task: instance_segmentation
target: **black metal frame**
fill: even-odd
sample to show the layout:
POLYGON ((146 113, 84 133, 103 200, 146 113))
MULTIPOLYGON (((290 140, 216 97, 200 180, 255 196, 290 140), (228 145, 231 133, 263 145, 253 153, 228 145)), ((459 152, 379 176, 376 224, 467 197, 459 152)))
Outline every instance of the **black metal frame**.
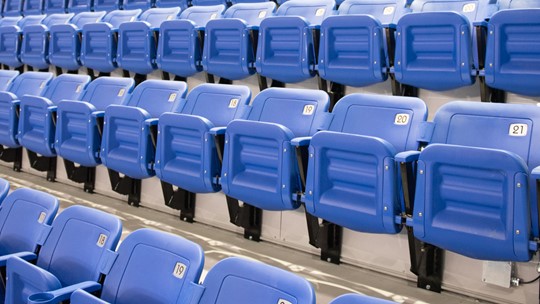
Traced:
POLYGON ((5 162, 13 162, 13 170, 19 173, 22 169, 22 155, 23 151, 22 147, 14 148, 8 148, 1 146, 0 147, 0 159, 5 162))
POLYGON ((63 159, 64 164, 68 179, 77 183, 84 183, 84 191, 88 193, 93 193, 95 188, 96 171, 96 167, 77 166, 74 162, 66 159, 63 159))
POLYGON ((56 180, 56 176, 57 158, 56 156, 52 157, 48 157, 39 155, 37 153, 27 149, 27 153, 31 167, 36 170, 42 172, 46 172, 46 180, 53 182, 56 180))
POLYGON ((162 191, 166 206, 176 210, 180 210, 180 219, 186 222, 190 223, 194 222, 196 201, 196 193, 191 192, 186 190, 179 187, 175 190, 173 185, 167 182, 161 181, 162 191))
POLYGON ((141 179, 134 179, 128 176, 120 176, 120 173, 112 169, 108 169, 109 178, 110 180, 112 189, 119 194, 128 195, 128 204, 137 207, 140 205, 141 197, 141 179))

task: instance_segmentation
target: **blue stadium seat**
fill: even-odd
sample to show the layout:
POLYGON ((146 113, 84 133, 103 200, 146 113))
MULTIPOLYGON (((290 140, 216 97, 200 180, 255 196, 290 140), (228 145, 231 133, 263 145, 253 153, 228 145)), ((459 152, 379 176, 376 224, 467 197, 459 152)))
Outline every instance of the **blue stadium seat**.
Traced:
POLYGON ((86 75, 82 75, 62 74, 51 81, 42 97, 38 96, 24 95, 20 100, 19 130, 17 137, 20 144, 28 150, 32 151, 46 157, 52 157, 56 156, 56 152, 54 148, 56 121, 56 106, 62 99, 79 99, 91 79, 86 75))
POLYGON ((435 116, 432 125, 432 135, 428 146, 421 152, 404 152, 395 158, 399 161, 417 161, 415 198, 412 218, 407 220, 407 224, 413 227, 415 237, 421 241, 474 259, 504 261, 529 261, 537 248, 537 242, 530 242, 539 235, 537 193, 537 180, 540 176, 538 151, 540 143, 535 135, 539 131, 540 110, 537 106, 463 102, 452 102, 441 107, 435 116))
MULTIPOLYGON (((0 179, 0 203, 1 205, 4 201, 10 190, 10 182, 4 179, 0 179)), ((1 208, 0 210, 1 212, 1 208)))
POLYGON ((228 1, 226 0, 191 0, 191 5, 196 6, 207 6, 222 5, 226 6, 228 5, 228 1))
POLYGON ((170 81, 147 80, 136 87, 126 105, 110 105, 105 111, 105 118, 102 143, 101 160, 106 167, 135 179, 141 179, 150 177, 154 175, 153 165, 155 156, 155 150, 153 139, 152 128, 157 126, 159 116, 166 112, 175 112, 183 107, 187 91, 187 86, 186 82, 170 81))
POLYGON ((94 0, 94 11, 98 12, 99 11, 104 11, 108 12, 108 13, 116 10, 120 10, 122 7, 122 0, 94 0))
POLYGON ((36 253, 38 248, 38 243, 44 230, 50 225, 55 217, 59 207, 59 203, 57 198, 49 194, 36 190, 24 188, 17 189, 8 195, 9 183, 7 189, 2 183, 2 196, 6 198, 1 202, 0 215, 0 221, 1 225, 0 236, 0 266, 5 268, 7 260, 12 256, 23 255, 27 252, 36 253))
POLYGON ((40 24, 45 17, 45 15, 37 15, 35 16, 28 16, 21 19, 20 17, 5 17, 1 19, 0 28, 0 62, 11 67, 16 68, 20 67, 22 64, 20 60, 22 33, 26 26, 28 26, 40 24))
POLYGON ((72 13, 67 14, 59 13, 48 15, 40 24, 30 25, 24 27, 22 31, 21 56, 20 55, 21 62, 34 68, 39 69, 47 69, 49 66, 48 56, 49 40, 49 30, 51 26, 58 24, 66 24, 73 18, 74 14, 72 13))
POLYGON ((68 0, 44 0, 44 13, 48 15, 55 14, 62 14, 67 12, 67 6, 68 0))
POLYGON ((188 8, 188 1, 186 0, 156 0, 155 3, 156 7, 160 8, 175 7, 180 7, 181 11, 183 11, 188 8))
POLYGON ((259 3, 270 2, 270 0, 230 0, 229 2, 233 5, 237 4, 246 3, 259 3))
POLYGON ((83 12, 90 12, 94 10, 94 0, 67 0, 67 12, 71 13, 75 13, 77 14, 83 12))
POLYGON ((147 10, 155 6, 155 0, 122 0, 122 9, 127 10, 134 10, 139 9, 143 11, 147 10))
POLYGON ((100 299, 83 291, 76 291, 71 298, 71 303, 109 303, 113 304, 130 303, 151 303, 158 304, 181 303, 195 303, 190 300, 196 296, 199 279, 203 269, 204 259, 204 252, 200 246, 179 236, 151 229, 141 229, 129 234, 119 247, 118 251, 115 253, 116 259, 105 274, 106 275, 101 294, 100 299))
POLYGON ((286 83, 291 83, 303 81, 315 76, 315 67, 316 63, 313 30, 319 27, 325 17, 334 14, 335 4, 334 0, 316 0, 307 2, 302 0, 292 0, 284 3, 278 9, 275 17, 264 19, 260 25, 256 64, 257 72, 262 76, 286 83))
POLYGON ((485 63, 485 70, 481 71, 481 75, 485 75, 485 83, 490 87, 514 93, 530 96, 540 96, 540 89, 538 85, 540 78, 540 64, 536 59, 540 54, 540 46, 538 40, 540 20, 540 3, 536 3, 535 8, 512 9, 528 2, 521 3, 517 1, 512 1, 509 10, 503 10, 494 14, 487 25, 487 41, 485 63))
POLYGON ((82 34, 82 27, 86 24, 93 24, 100 21, 105 16, 106 12, 102 11, 100 12, 83 12, 78 14, 67 24, 58 24, 50 27, 50 43, 48 53, 48 57, 51 64, 69 70, 75 70, 79 69, 81 65, 80 60, 80 53, 82 34))
POLYGON ((386 48, 387 44, 385 27, 397 21, 401 16, 407 12, 405 1, 397 0, 382 1, 372 0, 347 0, 339 7, 338 16, 330 16, 321 23, 321 35, 319 51, 318 66, 319 75, 324 79, 345 85, 358 87, 365 86, 385 81, 388 77, 388 64, 386 48))
POLYGON ((13 70, 0 70, 0 91, 8 91, 9 88, 12 84, 14 80, 18 75, 19 77, 19 71, 13 70))
POLYGON ((43 13, 44 5, 44 1, 42 0, 26 0, 21 2, 23 2, 22 12, 23 16, 35 15, 39 15, 43 13))
POLYGON ((162 22, 159 32, 159 38, 157 54, 157 66, 162 70, 183 77, 188 77, 202 70, 201 60, 202 46, 202 38, 198 33, 203 33, 207 22, 212 19, 219 18, 225 9, 224 5, 217 5, 213 6, 193 6, 183 11, 178 20, 173 20, 162 22))
POLYGON ((19 0, 5 0, 4 2, 3 0, 2 12, 2 16, 5 17, 21 16, 23 8, 23 1, 19 0))
POLYGON ((246 303, 285 303, 308 304, 315 304, 316 302, 314 289, 307 280, 295 274, 260 262, 234 257, 224 259, 211 268, 203 282, 204 292, 198 304, 209 304, 218 303, 223 304, 246 303))
POLYGON ((395 218, 404 212, 399 195, 398 175, 394 157, 398 152, 419 149, 419 126, 427 119, 427 107, 419 98, 357 94, 350 94, 340 100, 336 105, 332 113, 333 118, 327 131, 320 131, 313 136, 310 143, 305 195, 305 206, 307 212, 320 218, 353 230, 370 233, 399 233, 403 225, 395 223, 395 218))
POLYGON ((115 216, 95 209, 81 206, 71 206, 58 215, 51 226, 41 236, 39 240, 42 245, 35 265, 27 261, 36 259, 35 254, 29 253, 22 257, 10 257, 7 262, 7 271, 6 304, 26 303, 29 296, 33 294, 64 288, 85 288, 91 291, 97 290, 101 286, 97 282, 101 275, 100 271, 107 263, 111 257, 111 250, 115 250, 121 235, 122 229, 121 221, 115 216))
POLYGON ((413 13, 404 15, 397 23, 397 29, 394 71, 396 80, 401 83, 419 88, 437 91, 448 90, 471 85, 475 82, 478 66, 475 66, 473 52, 472 23, 489 18, 497 8, 496 0, 457 1, 433 0, 415 0, 411 6, 413 13))
POLYGON ((255 59, 256 45, 254 40, 257 34, 260 23, 265 18, 273 15, 276 7, 274 2, 259 2, 255 3, 242 3, 231 6, 224 14, 224 18, 208 21, 205 32, 204 53, 202 61, 205 71, 211 74, 231 80, 237 80, 245 78, 255 73, 255 59))
POLYGON ((329 106, 329 97, 326 92, 318 90, 288 89, 270 88, 259 93, 253 101, 246 120, 234 120, 226 127, 225 142, 221 180, 223 192, 227 195, 264 210, 287 210, 299 208, 299 203, 293 198, 300 189, 298 168, 295 151, 291 143, 294 138, 311 136, 327 122, 327 113, 329 106))
POLYGON ((364 295, 356 294, 347 294, 340 296, 330 302, 330 304, 387 304, 396 303, 396 302, 384 300, 364 295))
POLYGON ((103 128, 98 121, 103 118, 106 107, 113 104, 123 104, 129 97, 134 87, 134 80, 129 78, 107 77, 100 77, 90 83, 79 101, 62 100, 58 105, 55 149, 58 155, 64 158, 83 166, 92 167, 96 166, 101 163, 99 155, 101 140, 100 128, 103 128))
POLYGON ((80 56, 80 60, 83 65, 94 70, 105 73, 109 73, 117 68, 117 63, 116 59, 117 51, 117 37, 118 27, 125 22, 135 21, 142 12, 139 8, 136 10, 116 10, 109 13, 103 17, 102 22, 86 24, 82 28, 82 39, 80 56))
POLYGON ((126 22, 119 25, 118 33, 117 63, 122 69, 141 74, 149 74, 157 67, 155 62, 156 58, 157 38, 160 25, 166 20, 176 19, 181 9, 177 7, 171 8, 153 8, 143 12, 138 18, 138 20, 133 22, 126 22))
POLYGON ((32 95, 39 96, 45 91, 49 83, 53 77, 53 73, 31 72, 25 72, 14 80, 8 91, 0 92, 0 145, 6 146, 12 148, 20 147, 20 146, 16 138, 18 132, 19 118, 18 113, 19 109, 20 99, 23 95, 32 95))
POLYGON ((184 108, 178 113, 166 113, 160 116, 156 154, 155 172, 159 179, 187 190, 196 193, 215 192, 221 190, 215 178, 221 174, 221 164, 218 158, 216 147, 212 130, 217 127, 225 127, 230 121, 243 117, 247 106, 251 99, 251 93, 248 87, 242 86, 211 84, 202 84, 193 89, 188 96, 184 108))

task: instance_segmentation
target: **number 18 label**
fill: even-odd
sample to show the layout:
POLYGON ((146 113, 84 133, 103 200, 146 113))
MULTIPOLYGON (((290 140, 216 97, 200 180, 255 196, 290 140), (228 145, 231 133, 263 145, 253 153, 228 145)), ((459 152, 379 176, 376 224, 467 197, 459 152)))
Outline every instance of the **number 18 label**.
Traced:
POLYGON ((528 127, 528 125, 526 124, 511 124, 509 128, 509 135, 512 136, 519 136, 517 137, 525 136, 527 135, 528 127))

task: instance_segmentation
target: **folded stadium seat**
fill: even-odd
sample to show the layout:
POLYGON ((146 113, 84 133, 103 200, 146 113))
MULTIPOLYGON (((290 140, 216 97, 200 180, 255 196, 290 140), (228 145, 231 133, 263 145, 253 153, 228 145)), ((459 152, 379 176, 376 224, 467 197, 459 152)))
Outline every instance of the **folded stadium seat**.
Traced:
MULTIPOLYGON (((57 213, 59 204, 57 199, 52 195, 31 189, 18 189, 13 191, 10 195, 6 197, 9 190, 9 183, 5 180, 1 180, 0 185, 1 196, 0 221, 1 226, 0 233, 0 268, 5 269, 7 258, 14 256, 23 256, 30 252, 31 254, 37 253, 39 248, 38 241, 47 225, 50 225, 57 213)), ((5 297, 5 278, 3 274, 1 277, 0 292, 1 302, 5 297)))
POLYGON ((29 25, 24 27, 22 31, 21 53, 20 58, 21 62, 33 68, 33 69, 44 70, 48 69, 49 65, 48 57, 49 39, 49 30, 51 26, 58 24, 66 24, 73 18, 74 14, 72 13, 67 14, 61 13, 57 13, 55 14, 47 15, 40 24, 29 25))
POLYGON ((216 148, 216 139, 213 132, 218 128, 226 126, 231 120, 244 117, 245 110, 251 99, 251 93, 248 87, 244 86, 212 84, 202 84, 193 89, 189 94, 186 100, 186 105, 177 113, 165 113, 160 116, 156 152, 156 159, 154 167, 157 176, 161 181, 165 201, 167 206, 181 211, 180 218, 189 222, 193 221, 195 209, 195 193, 218 192, 220 188, 218 181, 221 171, 221 163, 216 148), (178 186, 179 190, 174 191, 172 185, 178 186))
POLYGON ((128 203, 137 206, 140 201, 141 179, 156 175, 153 168, 157 131, 158 117, 165 112, 175 112, 183 108, 187 91, 187 86, 186 82, 151 80, 147 80, 136 87, 129 99, 125 105, 111 105, 105 110, 103 134, 100 157, 102 162, 108 169, 112 188, 117 192, 128 196, 128 203), (122 179, 118 173, 125 175, 122 179))
POLYGON ((279 303, 316 304, 315 293, 313 287, 306 279, 290 272, 259 262, 241 258, 233 257, 224 259, 212 267, 206 276, 203 283, 204 292, 198 304, 223 304, 246 303, 258 303, 262 304, 279 303))
POLYGON ((203 269, 204 261, 204 252, 199 245, 176 235, 152 229, 140 229, 129 234, 121 244, 114 255, 115 259, 103 273, 106 277, 103 283, 101 294, 99 298, 83 291, 76 291, 71 297, 71 303, 109 303, 113 304, 130 303, 148 303, 159 304, 182 303, 197 303, 192 301, 200 297, 199 279, 203 269))
POLYGON ((263 19, 274 14, 276 6, 274 2, 258 2, 256 3, 243 3, 235 4, 226 11, 222 19, 211 20, 207 23, 205 32, 204 51, 202 62, 205 70, 208 74, 218 76, 230 80, 239 80, 248 77, 256 72, 254 64, 257 45, 258 29, 260 24, 263 19))
MULTIPOLYGON (((540 90, 537 85, 540 80, 540 64, 535 60, 539 55, 538 40, 534 38, 539 36, 540 14, 540 1, 512 1, 508 8, 495 13, 487 24, 487 40, 485 62, 480 72, 480 77, 485 76, 485 90, 495 89, 528 96, 540 96, 540 90), (526 8, 525 4, 530 5, 526 8)), ((505 93, 498 96, 484 96, 483 100, 505 102, 505 93)))
POLYGON ((111 12, 116 10, 120 10, 122 7, 122 0, 94 0, 93 7, 94 7, 94 11, 102 11, 111 12))
POLYGON ((411 86, 415 88, 408 92, 394 92, 401 95, 418 95, 416 88, 438 91, 444 91, 472 85, 475 81, 477 73, 478 63, 475 63, 473 52, 472 22, 481 21, 491 16, 497 9, 496 0, 457 1, 435 0, 415 0, 411 5, 412 13, 405 15, 398 20, 396 32, 396 46, 393 70, 396 79, 399 83, 411 86))
POLYGON ((20 75, 19 71, 13 70, 0 70, 0 91, 8 91, 9 88, 13 82, 16 77, 20 75))
POLYGON ((118 29, 118 40, 117 55, 116 59, 119 67, 127 71, 136 73, 135 78, 137 84, 146 79, 146 74, 150 73, 157 68, 155 61, 159 27, 166 20, 176 19, 181 9, 177 7, 171 8, 153 8, 145 11, 138 17, 137 21, 121 23, 118 29))
POLYGON ((340 296, 330 302, 330 304, 387 304, 396 303, 396 302, 384 300, 364 295, 356 294, 347 294, 340 296))
POLYGON ((309 154, 303 199, 308 215, 308 227, 311 244, 321 249, 321 259, 339 264, 341 245, 341 233, 331 238, 329 231, 337 229, 331 223, 356 231, 368 233, 393 234, 399 233, 402 228, 401 222, 396 223, 395 219, 404 211, 398 195, 398 175, 393 157, 399 152, 419 149, 420 127, 427 119, 427 108, 423 101, 417 98, 358 94, 350 94, 340 100, 332 112, 332 119, 328 130, 318 132, 311 138, 302 138, 292 144, 298 147, 309 147, 305 154, 309 154), (319 217, 325 221, 324 225, 319 225, 319 217), (323 235, 328 235, 329 239, 324 239, 323 235))
POLYGON ((393 38, 395 28, 393 24, 404 14, 408 11, 405 0, 389 0, 385 1, 369 0, 348 0, 339 5, 338 16, 331 16, 322 21, 321 28, 321 35, 317 68, 321 78, 332 83, 336 101, 344 95, 345 90, 344 86, 362 87, 386 81, 388 77, 389 58, 387 50, 394 47, 387 47, 387 37, 393 38))
POLYGON ((191 5, 194 6, 206 6, 223 5, 228 6, 229 1, 225 0, 191 0, 191 5))
POLYGON ((159 8, 174 7, 180 7, 181 11, 182 11, 188 8, 188 1, 186 0, 156 0, 155 2, 155 6, 159 8))
POLYGON ((221 130, 216 131, 217 135, 225 133, 225 145, 223 155, 223 166, 220 180, 223 192, 228 196, 229 211, 236 209, 239 214, 231 214, 231 221, 238 225, 244 224, 246 238, 258 240, 260 236, 260 218, 262 212, 241 211, 253 207, 266 210, 280 211, 296 209, 300 205, 296 198, 297 193, 301 190, 297 161, 294 148, 291 143, 296 138, 300 137, 311 136, 318 130, 326 126, 329 104, 329 96, 325 92, 317 90, 271 88, 260 92, 253 101, 245 120, 234 120, 221 130), (258 223, 253 228, 241 218, 253 214, 257 217, 247 222, 258 223), (239 207, 238 199, 244 202, 244 209, 239 207))
POLYGON ((67 12, 74 13, 79 14, 77 13, 86 12, 90 12, 94 10, 94 0, 67 0, 67 12))
POLYGON ((84 191, 93 193, 95 181, 95 167, 101 163, 99 155, 104 112, 106 107, 112 104, 123 104, 129 97, 134 87, 134 80, 129 78, 111 77, 99 77, 88 85, 80 100, 62 100, 58 105, 57 111, 56 132, 54 147, 57 154, 63 158, 68 178, 73 181, 84 184, 84 191))
POLYGON ((177 80, 185 80, 185 78, 193 75, 202 70, 201 57, 203 40, 202 36, 207 22, 216 18, 220 18, 225 9, 225 5, 217 5, 213 6, 193 6, 183 11, 178 19, 163 22, 159 30, 159 38, 156 63, 158 67, 163 71, 178 76, 177 80))
MULTIPOLYGON (((540 176, 540 160, 537 151, 540 147, 536 134, 539 130, 540 110, 535 106, 464 102, 452 102, 441 107, 435 115, 432 125, 432 135, 428 145, 422 152, 414 151, 401 153, 395 158, 400 162, 416 163, 416 195, 405 196, 407 205, 413 206, 406 224, 412 228, 414 235, 419 241, 475 259, 501 261, 529 261, 538 246, 535 240, 539 236, 538 213, 537 180, 540 176)), ((404 183, 410 183, 412 177, 406 176, 404 183)), ((442 268, 442 264, 434 266, 442 268)), ((431 249, 423 246, 425 250, 431 249)))
POLYGON ((13 68, 18 68, 22 66, 21 60, 20 59, 22 35, 23 31, 27 26, 40 24, 46 16, 44 15, 33 15, 22 18, 20 17, 2 17, 0 25, 0 63, 13 68))
POLYGON ((62 99, 79 99, 91 79, 86 75, 80 75, 62 74, 51 81, 42 97, 38 96, 26 95, 20 98, 20 103, 19 126, 17 136, 20 145, 26 148, 31 167, 39 171, 47 172, 47 180, 54 181, 56 177, 56 152, 54 148, 56 121, 56 106, 62 99))
POLYGON ((89 69, 100 72, 100 76, 109 76, 111 72, 117 68, 117 62, 116 58, 117 52, 118 28, 122 23, 136 20, 142 11, 139 8, 134 10, 115 10, 104 16, 101 22, 86 24, 82 27, 82 40, 81 45, 80 60, 83 65, 89 69))
POLYGON ((122 9, 127 10, 134 10, 139 9, 143 11, 147 10, 154 7, 155 5, 155 0, 122 0, 122 9))
POLYGON ((24 95, 34 95, 39 96, 46 90, 47 86, 53 77, 53 73, 37 72, 25 72, 16 78, 7 91, 0 92, 0 145, 2 145, 2 150, 0 154, 0 159, 4 161, 14 163, 14 170, 20 171, 22 159, 22 150, 16 138, 18 133, 19 117, 19 110, 20 98, 24 95))
POLYGON ((58 24, 50 27, 50 44, 48 52, 48 57, 51 64, 59 68, 64 68, 70 71, 76 71, 81 67, 80 58, 80 52, 82 36, 82 27, 86 24, 94 24, 100 21, 105 16, 106 12, 102 11, 98 12, 83 12, 78 14, 67 24, 58 24))
POLYGON ((3 0, 2 13, 2 17, 8 17, 21 16, 23 11, 23 2, 25 1, 17 0, 5 0, 4 2, 3 0))
POLYGON ((45 14, 49 15, 53 14, 66 13, 67 11, 67 5, 68 1, 64 0, 44 0, 44 8, 43 10, 45 14))
POLYGON ((257 53, 257 57, 255 65, 258 73, 261 77, 261 90, 266 87, 266 78, 270 78, 275 81, 271 86, 283 86, 283 83, 293 83, 306 80, 316 75, 315 69, 316 61, 315 49, 318 48, 319 28, 324 18, 334 14, 335 4, 334 0, 316 0, 307 2, 302 0, 291 0, 282 4, 278 9, 275 17, 265 19, 260 23, 257 53))
POLYGON ((39 238, 40 250, 36 260, 36 255, 30 252, 16 257, 10 257, 7 261, 7 269, 6 304, 12 304, 27 303, 27 299, 31 294, 55 290, 62 288, 85 289, 92 291, 98 290, 100 286, 99 282, 101 275, 101 270, 110 262, 112 257, 111 250, 115 250, 122 232, 122 223, 116 216, 91 208, 76 205, 66 208, 55 219, 51 226, 48 226, 39 238), (35 260, 35 265, 28 262, 35 260))
POLYGON ((42 0, 27 0, 23 1, 20 2, 23 2, 22 13, 23 16, 38 15, 42 14, 43 13, 44 5, 44 1, 42 0))

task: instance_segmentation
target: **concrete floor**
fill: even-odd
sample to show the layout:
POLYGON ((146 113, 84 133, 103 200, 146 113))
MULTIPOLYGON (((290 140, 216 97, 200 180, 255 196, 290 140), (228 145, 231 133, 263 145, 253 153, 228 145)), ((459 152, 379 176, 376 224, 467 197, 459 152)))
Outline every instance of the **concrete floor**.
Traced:
POLYGON ((317 297, 317 302, 323 304, 328 303, 334 298, 345 293, 360 293, 395 301, 399 303, 421 304, 426 303, 452 304, 465 303, 488 303, 471 298, 448 292, 439 294, 416 288, 415 282, 410 282, 346 264, 336 265, 321 261, 318 256, 265 242, 258 243, 244 239, 241 235, 218 228, 199 223, 190 224, 181 221, 175 216, 143 207, 138 208, 129 206, 125 202, 98 194, 90 194, 83 192, 81 188, 77 188, 64 184, 47 182, 44 178, 22 172, 17 174, 7 167, 0 167, 0 178, 4 178, 10 181, 13 188, 27 187, 51 193, 59 198, 61 202, 61 209, 76 204, 88 206, 117 215, 124 222, 124 229, 123 236, 139 228, 147 227, 167 231, 189 239, 201 245, 205 252, 206 259, 205 270, 209 269, 218 261, 229 256, 243 256, 256 259, 261 261, 295 273, 304 277, 310 281, 316 289, 317 297))

